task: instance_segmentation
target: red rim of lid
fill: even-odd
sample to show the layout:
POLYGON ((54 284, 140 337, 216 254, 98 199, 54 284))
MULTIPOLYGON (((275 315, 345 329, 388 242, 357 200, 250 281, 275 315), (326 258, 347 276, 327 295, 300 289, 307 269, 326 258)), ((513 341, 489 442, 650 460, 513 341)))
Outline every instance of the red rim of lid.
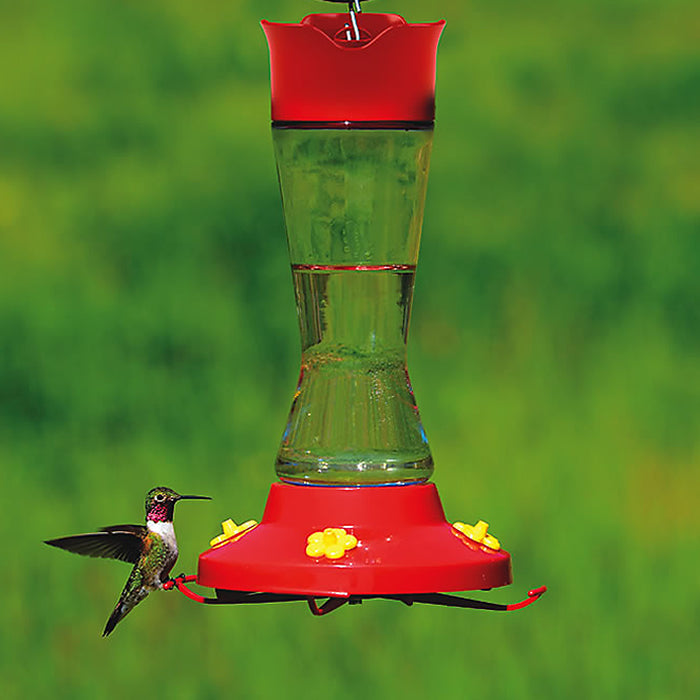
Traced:
POLYGON ((432 23, 409 24, 399 14, 363 13, 357 15, 361 38, 358 42, 344 38, 345 26, 348 22, 348 13, 308 15, 298 25, 261 21, 270 49, 272 120, 286 122, 361 122, 365 121, 432 122, 435 115, 435 76, 437 45, 445 24, 444 20, 432 23))

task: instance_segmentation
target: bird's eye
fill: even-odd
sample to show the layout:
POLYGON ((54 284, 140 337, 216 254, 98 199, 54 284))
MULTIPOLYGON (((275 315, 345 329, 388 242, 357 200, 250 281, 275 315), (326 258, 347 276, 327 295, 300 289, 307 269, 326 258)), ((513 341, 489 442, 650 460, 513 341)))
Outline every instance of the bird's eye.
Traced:
POLYGON ((164 494, 158 494, 155 496, 155 500, 158 502, 162 502, 166 499, 165 498, 164 494))

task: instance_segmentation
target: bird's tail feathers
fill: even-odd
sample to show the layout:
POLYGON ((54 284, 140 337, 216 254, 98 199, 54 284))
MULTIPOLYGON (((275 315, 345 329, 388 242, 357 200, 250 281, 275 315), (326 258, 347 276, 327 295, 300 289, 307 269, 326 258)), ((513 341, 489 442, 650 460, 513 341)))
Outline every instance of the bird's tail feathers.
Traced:
POLYGON ((120 600, 108 620, 102 635, 104 637, 108 636, 114 629, 119 621, 123 618, 128 610, 125 612, 123 612, 123 605, 120 600))

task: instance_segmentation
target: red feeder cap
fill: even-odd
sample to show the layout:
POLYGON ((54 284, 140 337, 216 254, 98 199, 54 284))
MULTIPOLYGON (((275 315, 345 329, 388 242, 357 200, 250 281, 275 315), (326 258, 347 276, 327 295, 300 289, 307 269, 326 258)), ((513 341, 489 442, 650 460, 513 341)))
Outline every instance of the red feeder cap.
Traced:
POLYGON ((272 120, 287 122, 360 122, 375 121, 432 122, 435 114, 435 77, 437 45, 445 22, 409 24, 402 17, 392 14, 362 13, 357 15, 361 40, 346 39, 348 14, 310 14, 298 24, 261 22, 269 44, 271 69, 272 120))
POLYGON ((482 589, 508 585, 512 580, 510 555, 502 549, 496 550, 474 541, 446 521, 436 487, 432 484, 366 487, 328 487, 274 483, 271 488, 261 523, 239 536, 200 554, 197 580, 200 585, 218 589, 326 596, 411 594, 482 589), (309 550, 314 538, 340 528, 344 529, 343 551, 321 553, 309 550))

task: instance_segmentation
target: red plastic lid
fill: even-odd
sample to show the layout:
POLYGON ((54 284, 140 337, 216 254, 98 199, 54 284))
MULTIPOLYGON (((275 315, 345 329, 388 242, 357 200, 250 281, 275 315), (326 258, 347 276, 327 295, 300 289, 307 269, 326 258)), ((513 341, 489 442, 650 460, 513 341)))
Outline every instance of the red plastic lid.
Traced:
POLYGON ((269 44, 271 68, 272 121, 313 122, 382 121, 431 122, 435 114, 435 77, 437 45, 445 22, 409 24, 402 17, 392 14, 363 13, 356 15, 360 31, 360 40, 347 40, 346 35, 349 13, 308 15, 298 24, 286 24, 263 21, 262 26, 269 44))
POLYGON ((366 487, 327 487, 274 483, 271 488, 261 524, 200 555, 197 580, 200 585, 220 589, 328 596, 407 594, 483 589, 506 585, 512 582, 510 554, 502 549, 496 551, 473 541, 446 522, 437 490, 433 484, 366 487), (356 539, 356 545, 338 559, 310 556, 306 551, 308 537, 327 528, 342 528, 356 539))

